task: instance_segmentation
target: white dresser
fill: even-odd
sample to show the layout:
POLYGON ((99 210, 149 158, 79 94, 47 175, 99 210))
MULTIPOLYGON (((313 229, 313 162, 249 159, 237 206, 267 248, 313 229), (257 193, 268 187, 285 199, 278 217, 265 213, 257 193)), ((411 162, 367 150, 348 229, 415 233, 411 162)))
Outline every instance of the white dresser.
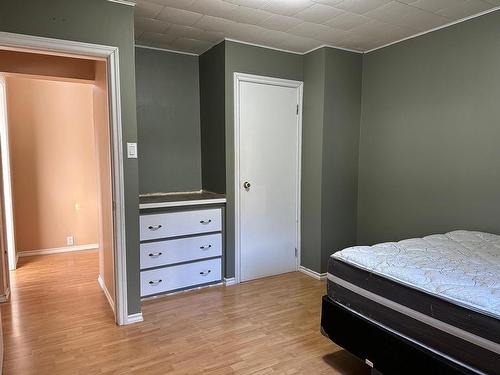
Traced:
POLYGON ((194 199, 183 200, 169 195, 163 199, 157 196, 152 199, 148 197, 140 197, 140 238, 141 298, 218 283, 222 281, 222 273, 224 250, 224 198, 194 199))

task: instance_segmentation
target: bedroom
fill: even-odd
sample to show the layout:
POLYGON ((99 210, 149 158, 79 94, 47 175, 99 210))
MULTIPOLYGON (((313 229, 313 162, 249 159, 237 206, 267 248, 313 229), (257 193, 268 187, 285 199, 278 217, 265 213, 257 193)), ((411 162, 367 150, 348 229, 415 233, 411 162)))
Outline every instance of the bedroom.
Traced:
MULTIPOLYGON (((308 46, 311 39, 299 25, 284 25, 299 34, 293 45, 270 40, 266 43, 235 29, 213 30, 218 24, 204 23, 205 39, 189 37, 190 45, 172 37, 181 31, 195 33, 197 27, 173 27, 179 22, 191 23, 191 13, 204 14, 206 18, 232 19, 227 8, 217 8, 217 1, 197 2, 199 8, 183 8, 182 1, 137 2, 135 6, 110 2, 73 0, 39 5, 37 1, 7 2, 0 4, 0 31, 118 47, 123 151, 136 147, 138 159, 123 157, 123 204, 125 221, 127 313, 130 325, 116 328, 110 321, 83 320, 75 328, 85 332, 80 343, 56 336, 66 331, 47 331, 47 327, 30 326, 32 333, 22 329, 13 319, 28 319, 20 309, 18 317, 6 314, 10 301, 3 305, 6 374, 24 362, 21 373, 68 373, 75 369, 89 372, 97 366, 115 372, 171 373, 369 373, 371 364, 381 373, 399 373, 381 359, 369 357, 367 353, 385 339, 377 332, 373 343, 361 334, 354 334, 354 344, 366 342, 368 347, 354 348, 340 337, 338 346, 320 334, 321 306, 330 254, 355 245, 370 245, 462 230, 478 231, 498 235, 500 186, 499 111, 500 15, 495 1, 447 1, 425 2, 344 1, 345 5, 323 5, 352 16, 351 22, 374 19, 369 25, 338 24, 339 34, 352 36, 329 46, 308 46), (263 261, 251 263, 253 230, 263 231, 261 224, 248 221, 262 210, 262 196, 253 202, 249 197, 261 194, 256 177, 245 179, 243 162, 240 167, 241 186, 237 185, 237 160, 272 160, 287 151, 289 160, 300 157, 300 162, 286 164, 291 169, 270 173, 275 201, 286 194, 288 211, 278 209, 265 225, 298 241, 286 255, 289 268, 303 271, 238 283, 255 277, 280 273, 284 262, 260 252, 263 261), (239 123, 240 134, 257 134, 247 152, 237 152, 235 109, 259 116, 273 110, 252 111, 244 108, 258 78, 263 86, 285 87, 301 100, 297 138, 266 138, 266 124, 258 116, 259 133, 248 133, 244 120, 239 123), (159 293, 141 292, 141 274, 147 287, 161 288, 164 278, 146 272, 161 270, 167 274, 173 269, 168 263, 151 267, 141 261, 142 247, 147 258, 162 258, 164 251, 145 247, 179 239, 199 239, 201 233, 215 242, 195 244, 212 255, 171 261, 178 265, 210 263, 196 281, 167 286, 159 293), (203 232, 184 230, 146 239, 141 230, 159 233, 158 222, 142 224, 141 217, 171 213, 186 215, 199 210, 213 210, 210 217, 195 217, 203 232), (204 189, 209 195, 157 197, 151 193, 195 192, 204 189), (299 226, 291 221, 286 229, 272 226, 298 213, 299 226), (217 286, 164 296, 172 291, 213 283, 217 286), (401 10, 402 5, 417 9, 420 16, 401 10), (42 339, 45 334, 56 335, 51 345, 42 339), (302 145, 298 148, 287 148, 277 141, 302 145), (376 31, 377 21, 393 27, 376 31), (229 39, 197 42, 220 35, 229 39), (103 357, 98 353, 112 345, 103 357), (21 358, 14 353, 24 347, 21 358), (61 354, 58 349, 72 342, 61 354), (173 13, 160 14, 168 7, 173 13), (135 37, 132 25, 135 12, 135 37)), ((266 12, 301 21, 299 0, 289 9, 279 5, 232 23, 241 24, 260 23, 266 12)), ((394 348, 409 364, 433 362, 410 357, 422 351, 396 341, 394 348)), ((329 18, 321 23, 333 24, 334 14, 309 11, 304 17, 329 18)), ((351 317, 343 316, 345 327, 362 323, 351 317)), ((275 20, 261 23, 271 30, 281 23, 275 20)), ((474 363, 474 367, 496 363, 490 359, 474 363)), ((273 91, 260 91, 258 96, 275 95, 273 91)), ((310 8, 324 2, 308 1, 310 8)), ((12 301, 22 296, 13 291, 12 301)))

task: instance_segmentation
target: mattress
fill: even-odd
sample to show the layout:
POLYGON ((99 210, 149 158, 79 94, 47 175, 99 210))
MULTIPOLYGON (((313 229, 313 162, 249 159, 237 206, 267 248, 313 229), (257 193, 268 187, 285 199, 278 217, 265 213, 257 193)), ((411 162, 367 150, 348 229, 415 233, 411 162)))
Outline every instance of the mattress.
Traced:
POLYGON ((329 263, 328 282, 328 295, 334 301, 382 326, 479 373, 500 373, 500 236, 481 232, 455 231, 449 233, 371 246, 359 246, 346 249, 332 255, 329 263))

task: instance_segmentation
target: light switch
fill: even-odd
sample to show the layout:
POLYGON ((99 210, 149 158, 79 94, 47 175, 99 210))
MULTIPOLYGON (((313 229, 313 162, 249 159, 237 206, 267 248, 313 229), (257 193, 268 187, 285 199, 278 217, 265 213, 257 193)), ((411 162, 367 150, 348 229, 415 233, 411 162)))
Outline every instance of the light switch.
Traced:
POLYGON ((130 158, 137 158, 137 143, 127 143, 127 157, 130 158))

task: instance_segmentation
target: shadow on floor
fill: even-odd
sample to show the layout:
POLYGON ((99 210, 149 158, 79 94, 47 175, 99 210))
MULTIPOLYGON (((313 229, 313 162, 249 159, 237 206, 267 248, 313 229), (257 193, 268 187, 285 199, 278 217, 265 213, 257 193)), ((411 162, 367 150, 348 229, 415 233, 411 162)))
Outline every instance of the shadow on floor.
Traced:
POLYGON ((336 352, 323 356, 323 360, 333 368, 340 374, 353 375, 371 375, 371 368, 358 358, 345 350, 341 350, 336 352))

